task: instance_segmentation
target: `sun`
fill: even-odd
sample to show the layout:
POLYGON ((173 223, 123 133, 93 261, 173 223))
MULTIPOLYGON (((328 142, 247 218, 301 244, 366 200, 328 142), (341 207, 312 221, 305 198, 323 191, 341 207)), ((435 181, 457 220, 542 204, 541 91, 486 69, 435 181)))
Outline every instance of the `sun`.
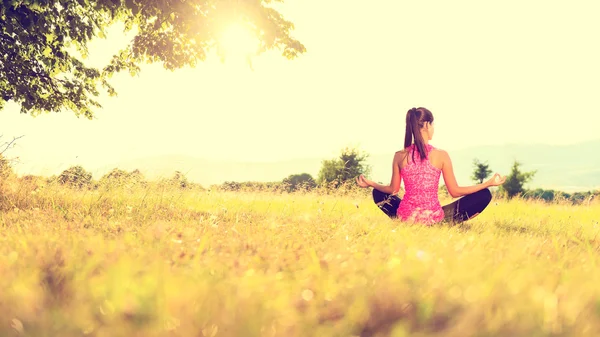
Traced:
POLYGON ((226 57, 243 58, 255 53, 258 47, 258 40, 248 29, 239 24, 231 24, 225 28, 219 38, 219 43, 226 57))

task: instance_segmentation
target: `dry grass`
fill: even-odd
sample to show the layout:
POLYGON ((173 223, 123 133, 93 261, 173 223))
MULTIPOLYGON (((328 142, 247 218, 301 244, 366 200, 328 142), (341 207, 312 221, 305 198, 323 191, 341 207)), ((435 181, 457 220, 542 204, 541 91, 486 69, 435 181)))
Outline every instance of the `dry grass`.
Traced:
POLYGON ((366 193, 356 192, 339 196, 316 193, 290 194, 215 192, 153 186, 79 191, 32 181, 3 181, 0 211, 0 336, 436 336, 600 336, 599 203, 577 206, 516 200, 495 200, 483 214, 462 226, 421 227, 388 220, 372 203, 366 193))

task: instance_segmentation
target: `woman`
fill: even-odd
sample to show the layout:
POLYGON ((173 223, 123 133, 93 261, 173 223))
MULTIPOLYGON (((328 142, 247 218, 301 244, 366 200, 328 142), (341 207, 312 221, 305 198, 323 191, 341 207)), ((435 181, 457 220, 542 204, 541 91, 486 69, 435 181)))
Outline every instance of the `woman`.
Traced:
POLYGON ((410 109, 407 113, 404 150, 397 152, 394 157, 391 183, 387 185, 381 185, 367 179, 362 175, 356 178, 357 184, 363 188, 373 187, 373 197, 376 204, 391 218, 399 218, 403 221, 430 225, 444 221, 455 223, 465 221, 474 217, 483 211, 491 200, 492 196, 489 187, 502 185, 507 179, 496 173, 492 178, 485 182, 474 186, 463 187, 458 185, 455 178, 450 158, 447 152, 433 147, 429 143, 434 134, 433 117, 432 113, 424 107, 410 109), (442 207, 438 198, 438 187, 440 174, 443 174, 444 180, 449 193, 453 198, 463 197, 452 203, 442 207), (405 188, 404 198, 400 199, 397 195, 400 188, 401 178, 404 182, 405 188))

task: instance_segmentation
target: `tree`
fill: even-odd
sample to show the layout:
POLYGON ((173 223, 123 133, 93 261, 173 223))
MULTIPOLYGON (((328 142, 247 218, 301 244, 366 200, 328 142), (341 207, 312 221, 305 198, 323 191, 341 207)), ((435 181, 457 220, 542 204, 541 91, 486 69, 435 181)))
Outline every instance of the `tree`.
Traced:
POLYGON ((225 181, 221 186, 222 189, 226 191, 239 191, 241 187, 240 183, 233 181, 225 181))
POLYGON ((162 62, 166 69, 172 70, 187 66, 194 66, 200 61, 204 61, 209 51, 214 49, 224 58, 223 50, 218 37, 231 24, 242 25, 258 39, 258 53, 273 49, 281 49, 283 56, 291 59, 304 52, 306 47, 289 35, 294 26, 277 11, 268 5, 271 1, 266 1, 150 0, 11 0, 0 2, 0 111, 8 100, 20 104, 22 113, 28 113, 35 116, 43 112, 57 112, 67 109, 91 119, 93 115, 92 108, 101 106, 95 99, 99 94, 99 85, 111 95, 117 94, 107 80, 115 73, 125 70, 134 75, 140 71, 139 65, 146 62, 162 62), (87 66, 82 60, 88 56, 87 44, 95 37, 105 38, 106 28, 116 22, 124 22, 126 31, 136 31, 135 38, 102 69, 87 66))
POLYGON ((301 189, 311 189, 316 187, 316 183, 314 179, 310 174, 306 173, 300 174, 293 174, 284 179, 283 182, 289 192, 301 189))
POLYGON ((506 178, 505 183, 500 187, 501 191, 505 191, 507 195, 510 199, 515 196, 520 195, 524 192, 523 186, 532 179, 536 172, 537 171, 525 172, 521 172, 520 167, 521 163, 515 161, 512 167, 510 174, 506 178))
POLYGON ((188 187, 189 187, 190 184, 187 178, 183 173, 179 171, 175 171, 174 176, 170 179, 170 183, 174 185, 184 189, 188 187))
POLYGON ((101 185, 109 187, 115 187, 119 186, 123 187, 129 187, 137 185, 144 185, 144 178, 141 172, 137 169, 131 172, 127 172, 121 169, 115 168, 109 172, 102 177, 99 181, 101 185))
POLYGON ((477 158, 473 160, 474 169, 473 174, 471 178, 474 181, 479 183, 483 183, 483 182, 492 172, 491 168, 490 170, 489 165, 486 161, 485 163, 480 162, 477 158))
POLYGON ((92 174, 84 169, 83 167, 78 165, 79 166, 73 166, 66 170, 65 170, 59 175, 58 180, 59 184, 68 185, 72 187, 82 188, 90 185, 92 178, 92 174))
POLYGON ((336 187, 362 174, 368 174, 370 169, 366 162, 368 155, 360 152, 356 149, 346 148, 342 150, 339 158, 328 160, 324 160, 318 177, 319 184, 332 184, 336 187))
POLYGON ((337 186, 341 179, 340 174, 342 172, 343 168, 341 161, 337 158, 329 160, 324 160, 318 175, 318 184, 327 184, 333 182, 337 186))
POLYGON ((116 168, 115 168, 103 176, 100 180, 101 183, 122 184, 126 181, 128 177, 128 173, 126 171, 116 168))
POLYGON ((545 190, 541 188, 537 188, 537 189, 528 192, 527 195, 528 197, 536 199, 541 199, 547 202, 550 202, 554 200, 555 196, 555 191, 553 190, 545 190))

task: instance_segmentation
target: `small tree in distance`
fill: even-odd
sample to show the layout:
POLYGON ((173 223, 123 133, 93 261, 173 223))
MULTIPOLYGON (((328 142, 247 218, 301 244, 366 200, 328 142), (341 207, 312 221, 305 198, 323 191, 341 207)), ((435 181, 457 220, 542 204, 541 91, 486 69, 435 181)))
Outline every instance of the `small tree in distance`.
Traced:
POLYGON ((300 174, 293 174, 284 179, 283 182, 289 192, 298 190, 303 189, 307 190, 316 187, 316 183, 314 179, 310 174, 306 173, 300 174))
POLYGON ((321 185, 331 185, 334 187, 338 187, 362 174, 368 174, 370 170, 369 166, 366 164, 367 154, 359 152, 359 150, 352 148, 344 148, 339 157, 331 160, 324 160, 318 177, 318 183, 321 185))
POLYGON ((176 171, 173 176, 170 180, 171 183, 181 188, 185 188, 189 187, 190 184, 186 176, 181 172, 180 171, 176 171))
POLYGON ((72 187, 81 188, 87 187, 91 184, 92 178, 92 174, 84 169, 82 166, 76 165, 78 166, 73 166, 68 169, 63 171, 58 177, 58 182, 64 185, 68 185, 72 187))
POLYGON ((492 172, 493 171, 489 168, 489 164, 486 162, 484 163, 480 162, 476 157, 473 162, 474 168, 473 174, 471 177, 472 180, 479 183, 483 183, 483 182, 492 172))
POLYGON ((318 179, 318 184, 323 185, 334 183, 337 187, 341 179, 341 172, 343 171, 343 167, 339 159, 335 158, 336 159, 325 160, 322 162, 322 166, 319 172, 318 179))
POLYGON ((537 171, 525 172, 521 172, 520 167, 522 163, 515 161, 512 167, 510 174, 508 175, 504 184, 500 186, 500 191, 505 192, 508 198, 512 198, 516 196, 521 195, 524 191, 523 186, 532 179, 537 171))
POLYGON ((100 185, 108 187, 115 187, 119 186, 124 187, 131 187, 136 185, 140 185, 144 186, 146 183, 143 174, 137 169, 131 172, 127 172, 119 168, 115 168, 104 175, 99 181, 100 185))

